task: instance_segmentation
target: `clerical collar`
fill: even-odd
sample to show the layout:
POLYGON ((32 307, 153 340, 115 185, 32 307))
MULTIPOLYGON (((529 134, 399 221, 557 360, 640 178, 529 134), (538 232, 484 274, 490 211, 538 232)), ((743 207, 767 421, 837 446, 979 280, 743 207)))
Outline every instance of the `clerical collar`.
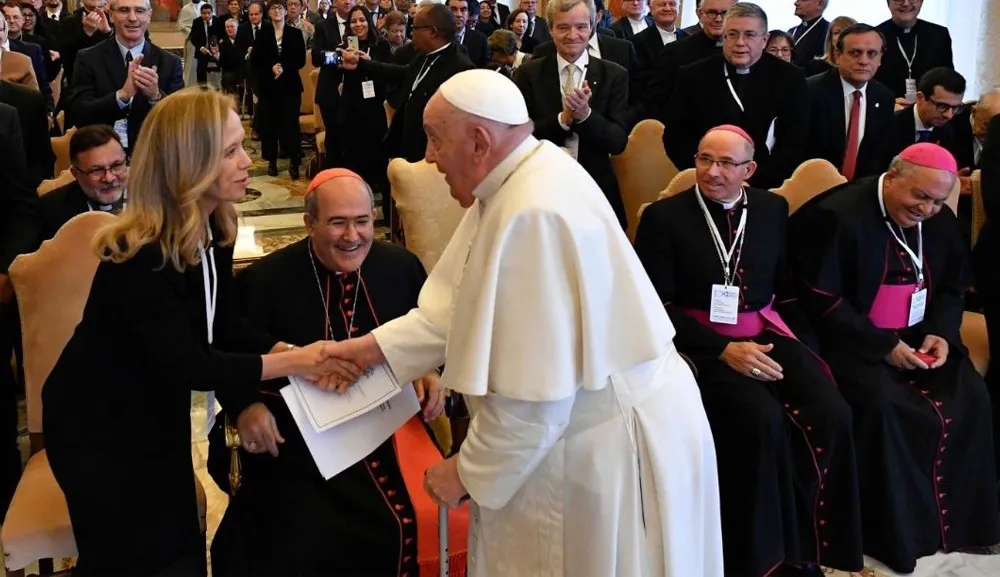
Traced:
POLYGON ((432 51, 427 54, 426 56, 430 57, 431 56, 440 53, 450 46, 451 46, 452 42, 448 42, 448 43, 444 45, 439 48, 432 51))
POLYGON ((737 75, 749 75, 752 69, 752 65, 748 67, 742 68, 737 67, 731 63, 727 59, 726 63, 726 67, 730 70, 737 75))
POLYGON ((734 201, 726 202, 715 200, 702 195, 707 199, 716 205, 720 206, 727 211, 732 209, 741 203, 744 197, 744 196, 741 190, 741 194, 734 201))
POLYGON ((123 189, 121 194, 115 202, 108 204, 97 204, 97 201, 84 193, 84 195, 89 211, 108 212, 114 212, 120 209, 123 209, 127 202, 127 189, 123 189))
POLYGON ((529 135, 503 160, 495 166, 473 190, 473 196, 479 200, 481 205, 485 205, 496 193, 513 173, 540 145, 539 141, 533 136, 529 135))

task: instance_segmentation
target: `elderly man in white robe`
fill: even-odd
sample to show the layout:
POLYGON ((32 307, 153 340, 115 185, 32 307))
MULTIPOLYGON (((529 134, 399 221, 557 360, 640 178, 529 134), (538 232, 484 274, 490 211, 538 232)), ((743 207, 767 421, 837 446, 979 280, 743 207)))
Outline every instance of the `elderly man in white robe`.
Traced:
POLYGON ((424 488, 439 504, 454 507, 470 496, 469 576, 551 576, 560 575, 721 577, 723 573, 717 471, 712 437, 692 372, 673 347, 673 326, 600 188, 577 162, 550 142, 535 140, 524 100, 513 82, 489 70, 470 70, 446 81, 425 108, 426 159, 444 173, 453 197, 469 209, 419 295, 418 308, 360 338, 328 344, 328 352, 364 367, 386 362, 402 383, 444 364, 443 384, 465 397, 473 414, 467 437, 457 454, 429 468, 424 488))
POLYGON ((182 6, 178 14, 177 24, 178 28, 184 39, 184 87, 192 86, 197 84, 197 79, 196 75, 197 63, 195 59, 195 50, 190 38, 191 31, 194 21, 200 18, 200 9, 205 0, 191 0, 182 6))

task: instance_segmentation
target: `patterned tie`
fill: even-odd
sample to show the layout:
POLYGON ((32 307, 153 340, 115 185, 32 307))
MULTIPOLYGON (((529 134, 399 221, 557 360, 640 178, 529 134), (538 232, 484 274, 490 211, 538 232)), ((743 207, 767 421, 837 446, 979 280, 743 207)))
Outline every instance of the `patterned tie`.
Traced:
POLYGON ((860 118, 862 94, 860 90, 853 91, 853 100, 850 113, 850 118, 848 127, 844 161, 841 171, 842 175, 849 181, 853 179, 855 175, 860 138, 860 118))
POLYGON ((932 138, 932 129, 926 129, 924 130, 919 130, 918 134, 917 143, 924 143, 931 142, 932 138))
POLYGON ((534 23, 534 18, 530 18, 528 28, 525 34, 525 37, 531 37, 533 33, 534 27, 535 21, 534 23))
POLYGON ((571 93, 576 89, 575 74, 578 67, 574 64, 570 64, 563 69, 563 97, 571 93))

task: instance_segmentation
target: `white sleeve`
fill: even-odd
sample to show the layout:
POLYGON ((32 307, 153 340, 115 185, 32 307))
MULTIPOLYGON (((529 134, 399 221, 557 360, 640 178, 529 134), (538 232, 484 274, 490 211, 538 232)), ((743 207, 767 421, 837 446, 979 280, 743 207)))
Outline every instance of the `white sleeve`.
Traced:
POLYGON ((399 382, 409 382, 426 374, 431 370, 444 364, 447 336, 445 331, 428 318, 424 311, 418 306, 405 315, 374 329, 372 333, 388 364, 399 382))
POLYGON ((501 509, 516 494, 522 485, 561 437, 568 423, 576 395, 554 401, 536 402, 516 400, 490 393, 481 400, 480 407, 472 419, 467 436, 458 454, 458 473, 471 498, 480 506, 489 509, 501 509))

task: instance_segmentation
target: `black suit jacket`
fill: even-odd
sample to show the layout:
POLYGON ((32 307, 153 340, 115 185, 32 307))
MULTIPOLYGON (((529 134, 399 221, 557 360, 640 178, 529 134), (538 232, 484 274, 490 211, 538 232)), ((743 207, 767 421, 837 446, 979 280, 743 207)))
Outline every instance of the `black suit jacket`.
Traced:
POLYGON ((491 20, 495 26, 495 29, 505 29, 506 27, 507 20, 510 14, 510 8, 503 4, 497 2, 492 5, 493 12, 491 20))
MULTIPOLYGON (((195 50, 195 58, 198 63, 198 68, 203 68, 212 57, 209 55, 205 55, 200 52, 200 47, 208 47, 212 37, 215 36, 217 41, 221 38, 216 33, 216 28, 217 20, 209 21, 207 35, 203 19, 199 17, 192 24, 191 32, 189 38, 195 50)), ((222 37, 225 36, 224 31, 222 37)))
MULTIPOLYGON (((128 149, 130 153, 135 148, 140 128, 153 105, 142 92, 137 92, 129 106, 120 109, 116 93, 125 83, 127 76, 127 66, 114 37, 81 52, 76 63, 72 88, 71 106, 76 125, 100 124, 113 125, 119 119, 128 118, 128 149)), ((180 58, 154 45, 148 40, 144 43, 142 67, 156 67, 161 95, 165 96, 183 88, 182 65, 180 58)))
POLYGON ((947 28, 922 20, 918 20, 908 35, 889 19, 876 27, 885 36, 886 44, 881 63, 874 78, 888 87, 896 97, 903 97, 905 93, 905 82, 908 72, 907 64, 899 48, 898 40, 910 35, 916 35, 917 48, 915 57, 908 42, 903 41, 903 45, 907 50, 907 55, 914 58, 912 77, 919 82, 920 77, 931 68, 942 66, 954 69, 952 50, 952 42, 947 28))
POLYGON ((674 94, 675 78, 680 67, 692 64, 710 56, 721 54, 721 46, 699 29, 696 33, 662 47, 654 64, 654 68, 648 79, 648 84, 643 102, 646 108, 652 112, 651 116, 666 124, 671 107, 670 100, 674 94))
MULTIPOLYGON (((614 22, 609 28, 614 34, 618 38, 630 41, 635 37, 631 24, 628 21, 628 17, 623 17, 614 22)), ((645 15, 645 20, 648 28, 655 27, 655 23, 651 15, 645 15)))
MULTIPOLYGON (((591 115, 584 122, 571 124, 571 132, 579 135, 579 162, 600 186, 623 226, 628 226, 617 182, 609 156, 622 153, 627 143, 628 135, 628 72, 613 62, 590 58, 585 77, 592 91, 590 103, 591 115)), ((534 134, 536 138, 549 140, 562 147, 569 133, 562 129, 557 118, 564 107, 557 61, 555 55, 531 60, 523 64, 515 74, 515 81, 525 99, 529 115, 534 122, 534 134)))
MULTIPOLYGON (((631 78, 638 69, 638 59, 635 48, 630 42, 622 40, 612 35, 599 33, 597 37, 602 59, 619 65, 627 70, 631 78)), ((536 59, 555 55, 557 52, 553 41, 548 41, 537 46, 531 54, 536 59)))
POLYGON ((283 31, 282 47, 279 55, 274 28, 270 26, 260 28, 251 53, 251 63, 257 76, 257 92, 266 98, 279 92, 300 93, 304 90, 299 72, 305 65, 305 42, 301 31, 286 24, 283 31), (278 63, 282 64, 284 72, 276 79, 271 68, 278 63))
POLYGON ((830 23, 822 16, 816 21, 792 28, 787 31, 795 40, 793 55, 793 63, 799 66, 803 66, 807 62, 825 54, 825 42, 830 23), (801 29, 800 35, 797 39, 794 34, 801 29))
MULTIPOLYGON (((248 49, 252 48, 254 41, 252 26, 249 22, 241 23, 238 28, 234 45, 236 52, 244 63, 244 73, 249 84, 252 90, 256 92, 256 76, 247 56, 248 49)), ((269 25, 262 21, 261 28, 269 25)))
MULTIPOLYGON (((917 142, 916 129, 916 123, 914 117, 914 105, 909 105, 894 113, 891 133, 892 139, 888 153, 890 159, 897 155, 909 146, 917 142)), ((942 127, 932 129, 930 142, 940 145, 954 154, 955 145, 953 128, 954 118, 942 127)))
POLYGON ((423 111, 430 99, 443 82, 460 72, 475 68, 461 47, 452 43, 438 53, 430 56, 433 60, 420 83, 414 87, 415 82, 428 60, 428 55, 420 55, 407 66, 366 60, 360 60, 359 71, 379 76, 384 80, 399 87, 400 101, 386 138, 386 146, 389 158, 401 157, 412 163, 424 159, 427 141, 423 126, 423 111))
POLYGON ((17 255, 33 251, 37 246, 38 225, 37 218, 37 209, 38 195, 27 183, 26 173, 27 171, 20 123, 17 110, 8 105, 0 103, 0 155, 2 155, 4 168, 0 172, 0 274, 6 274, 8 267, 17 255))
POLYGON ((749 183, 761 189, 779 186, 805 158, 808 137, 809 105, 805 75, 801 69, 765 52, 744 80, 736 80, 736 75, 721 54, 681 68, 678 72, 663 139, 666 153, 680 170, 693 167, 699 141, 709 129, 724 124, 735 124, 747 131, 754 140, 757 171, 749 183), (742 111, 730 92, 723 71, 724 66, 730 68, 729 73, 746 109, 742 111), (766 140, 771 122, 775 121, 775 143, 773 151, 768 151, 766 140))
POLYGON ((343 71, 338 66, 326 66, 324 52, 333 51, 345 45, 346 40, 341 37, 339 24, 335 12, 320 25, 315 27, 311 53, 312 64, 320 70, 317 81, 315 101, 321 108, 326 108, 333 112, 338 104, 339 98, 338 88, 343 78, 343 71))
POLYGON ((40 91, 44 98, 45 104, 49 110, 54 110, 54 105, 52 92, 47 73, 46 60, 47 52, 43 52, 42 46, 34 43, 9 39, 9 43, 11 50, 28 56, 31 60, 40 91))
POLYGON ((0 80, 0 102, 14 107, 18 112, 22 133, 23 142, 27 163, 26 183, 32 190, 36 190, 41 181, 52 177, 54 168, 55 156, 52 150, 48 129, 48 120, 46 104, 40 93, 28 87, 0 80))
POLYGON ((89 36, 85 33, 82 20, 85 11, 81 8, 75 11, 72 16, 62 21, 56 45, 64 67, 63 86, 70 86, 75 70, 75 64, 78 54, 83 50, 94 46, 114 36, 113 30, 107 34, 97 31, 89 36))
POLYGON ((38 45, 41 49, 45 67, 47 81, 50 82, 55 79, 62 67, 62 60, 52 60, 50 53, 54 48, 54 43, 47 38, 39 35, 26 33, 22 31, 19 40, 29 43, 38 45))
MULTIPOLYGON (((843 165, 846 146, 846 127, 845 98, 840 74, 835 68, 826 73, 808 79, 810 121, 809 125, 808 158, 824 158, 840 169, 843 165)), ((888 89, 876 81, 870 81, 865 90, 866 113, 865 128, 858 152, 855 178, 877 175, 885 171, 891 159, 888 155, 893 117, 894 97, 888 89)))
POLYGON ((542 16, 536 16, 533 23, 529 15, 528 28, 524 34, 533 38, 540 44, 551 41, 552 39, 547 22, 542 16))
MULTIPOLYGON (((652 73, 660 54, 666 46, 663 42, 658 29, 654 24, 638 34, 634 35, 631 41, 637 55, 637 73, 652 73)), ((676 42, 688 37, 689 35, 682 30, 675 30, 676 42)))
POLYGON ((980 159, 982 196, 986 220, 973 253, 973 264, 976 275, 977 291, 992 301, 987 310, 998 310, 996 301, 1000 300, 1000 288, 997 284, 1000 280, 1000 272, 997 267, 997 255, 1000 251, 1000 232, 997 227, 1000 222, 1000 115, 996 115, 989 123, 980 159))
POLYGON ((49 192, 40 198, 38 207, 40 227, 40 240, 44 241, 53 238, 58 230, 67 222, 75 216, 89 211, 88 198, 78 183, 74 181, 49 192))
POLYGON ((483 34, 475 30, 466 30, 463 37, 462 44, 465 48, 470 59, 476 67, 482 67, 491 60, 491 55, 488 46, 487 37, 483 34))

